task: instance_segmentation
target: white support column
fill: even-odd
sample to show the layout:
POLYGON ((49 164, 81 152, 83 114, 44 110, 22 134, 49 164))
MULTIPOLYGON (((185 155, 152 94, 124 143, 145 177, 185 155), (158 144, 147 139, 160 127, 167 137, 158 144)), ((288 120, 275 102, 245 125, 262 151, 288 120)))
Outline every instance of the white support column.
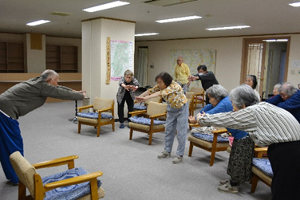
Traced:
MULTIPOLYGON (((87 92, 87 94, 90 98, 90 104, 95 97, 111 98, 115 100, 115 115, 117 119, 117 105, 116 96, 119 85, 118 86, 118 81, 110 81, 110 84, 106 85, 106 73, 107 69, 106 50, 106 41, 108 36, 113 40, 119 40, 132 42, 133 49, 135 45, 134 43, 135 23, 121 20, 113 19, 100 18, 96 19, 86 20, 82 22, 82 89, 87 92)), ((125 109, 125 113, 127 112, 125 109)))

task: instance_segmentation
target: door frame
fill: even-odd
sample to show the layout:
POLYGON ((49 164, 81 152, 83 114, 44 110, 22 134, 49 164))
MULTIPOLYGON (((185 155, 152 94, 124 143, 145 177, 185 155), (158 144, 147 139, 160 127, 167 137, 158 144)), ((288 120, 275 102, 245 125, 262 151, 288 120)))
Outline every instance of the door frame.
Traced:
POLYGON ((242 56, 241 65, 240 84, 243 84, 246 76, 247 74, 248 51, 248 44, 251 43, 263 43, 263 47, 262 60, 261 66, 262 66, 260 78, 260 86, 259 91, 262 91, 264 76, 264 70, 266 66, 265 65, 266 44, 266 43, 267 42, 262 40, 273 39, 288 39, 287 43, 286 58, 284 77, 284 82, 286 82, 287 81, 288 69, 289 60, 290 44, 291 37, 289 36, 281 36, 275 37, 277 36, 273 37, 263 37, 247 38, 243 38, 242 56))

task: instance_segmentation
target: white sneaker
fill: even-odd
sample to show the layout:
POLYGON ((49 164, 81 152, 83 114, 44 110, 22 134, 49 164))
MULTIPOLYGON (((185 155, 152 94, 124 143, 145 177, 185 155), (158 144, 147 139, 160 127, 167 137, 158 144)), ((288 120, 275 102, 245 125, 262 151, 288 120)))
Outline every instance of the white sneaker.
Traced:
POLYGON ((168 152, 164 150, 160 155, 158 155, 159 160, 161 158, 166 158, 171 156, 172 155, 168 152))
POLYGON ((230 180, 220 180, 219 183, 220 186, 226 184, 230 183, 230 180))
POLYGON ((176 156, 173 161, 173 164, 177 164, 181 162, 182 162, 183 157, 181 156, 176 156))
POLYGON ((222 192, 233 193, 238 193, 238 186, 232 186, 229 184, 225 184, 223 185, 218 187, 218 190, 222 192))

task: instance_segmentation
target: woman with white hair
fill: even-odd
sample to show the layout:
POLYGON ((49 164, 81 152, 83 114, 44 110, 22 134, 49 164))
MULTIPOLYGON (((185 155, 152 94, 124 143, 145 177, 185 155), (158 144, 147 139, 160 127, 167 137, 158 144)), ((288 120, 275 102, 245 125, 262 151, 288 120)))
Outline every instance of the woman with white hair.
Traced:
POLYGON ((197 117, 197 120, 200 125, 223 126, 241 130, 248 132, 252 140, 259 146, 269 146, 268 151, 268 155, 274 175, 273 175, 271 188, 273 200, 286 199, 298 199, 299 197, 298 191, 300 187, 300 183, 299 179, 300 175, 300 160, 298 159, 300 155, 300 125, 293 115, 285 110, 265 102, 257 103, 257 98, 252 88, 246 85, 241 85, 232 90, 229 95, 233 108, 233 112, 221 113, 212 115, 206 114, 197 117))
POLYGON ((275 85, 274 84, 273 91, 273 95, 275 96, 279 94, 279 89, 281 86, 281 84, 279 83, 275 85))
MULTIPOLYGON (((251 169, 252 165, 252 161, 254 154, 254 143, 250 138, 248 133, 244 131, 227 128, 227 129, 231 134, 234 138, 228 163, 227 173, 231 179, 221 180, 218 189, 219 191, 231 193, 238 193, 238 189, 240 184, 250 180, 252 173, 251 169)), ((231 102, 228 95, 229 95, 228 91, 221 85, 214 85, 207 89, 206 94, 208 95, 210 104, 207 104, 200 112, 200 114, 214 114, 224 112, 229 112, 233 110, 231 102)), ((191 123, 196 123, 196 119, 190 119, 191 123)))

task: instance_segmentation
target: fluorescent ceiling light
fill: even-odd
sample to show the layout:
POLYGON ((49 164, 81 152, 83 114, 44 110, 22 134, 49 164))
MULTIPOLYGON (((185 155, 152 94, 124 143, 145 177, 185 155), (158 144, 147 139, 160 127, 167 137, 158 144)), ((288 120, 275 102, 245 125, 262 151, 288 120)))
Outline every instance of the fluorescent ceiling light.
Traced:
POLYGON ((190 20, 202 18, 201 16, 188 16, 186 17, 172 18, 170 19, 158 20, 155 22, 162 23, 176 22, 181 21, 190 20))
POLYGON ((262 41, 269 42, 286 42, 289 40, 287 39, 266 39, 268 40, 264 40, 262 41))
POLYGON ((289 3, 290 6, 295 7, 300 7, 300 2, 296 2, 292 3, 289 3))
POLYGON ((143 33, 141 34, 135 34, 135 37, 144 36, 148 36, 157 35, 160 33, 143 33))
POLYGON ((50 22, 49 20, 40 20, 32 22, 26 24, 26 25, 31 26, 35 26, 50 22))
POLYGON ((84 9, 83 10, 83 11, 90 12, 94 12, 102 10, 104 10, 116 7, 123 6, 129 4, 129 2, 119 1, 115 1, 113 2, 112 2, 96 6, 84 9))
POLYGON ((207 28, 205 29, 211 31, 218 30, 223 30, 238 29, 248 28, 251 27, 247 25, 243 25, 241 26, 236 26, 222 27, 211 28, 207 28))

